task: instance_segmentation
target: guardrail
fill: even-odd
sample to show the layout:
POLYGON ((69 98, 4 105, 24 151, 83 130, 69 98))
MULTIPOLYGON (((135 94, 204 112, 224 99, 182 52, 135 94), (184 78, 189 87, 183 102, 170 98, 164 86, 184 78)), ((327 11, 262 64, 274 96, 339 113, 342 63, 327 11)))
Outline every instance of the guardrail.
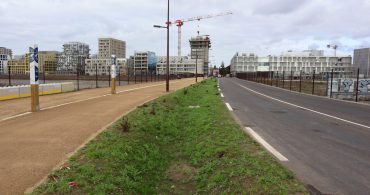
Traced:
MULTIPOLYGON (((19 86, 1 87, 0 90, 0 101, 2 100, 6 100, 19 98, 26 97, 30 97, 31 95, 30 85, 21 85, 19 86)), ((67 82, 69 83, 61 83, 41 84, 39 86, 39 95, 45 95, 61 93, 70 92, 75 90, 74 84, 71 82, 67 82)))

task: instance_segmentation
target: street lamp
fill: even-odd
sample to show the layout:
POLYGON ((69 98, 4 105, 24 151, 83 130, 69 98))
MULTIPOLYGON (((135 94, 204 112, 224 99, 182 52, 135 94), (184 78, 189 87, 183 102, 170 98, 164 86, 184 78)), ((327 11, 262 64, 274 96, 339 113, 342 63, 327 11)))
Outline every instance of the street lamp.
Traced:
POLYGON ((167 25, 166 27, 158 25, 154 25, 153 27, 158 28, 167 28, 167 59, 166 70, 167 68, 166 73, 166 92, 169 92, 169 29, 171 21, 170 23, 169 19, 170 5, 169 0, 168 0, 167 15, 167 20, 166 25, 167 25))

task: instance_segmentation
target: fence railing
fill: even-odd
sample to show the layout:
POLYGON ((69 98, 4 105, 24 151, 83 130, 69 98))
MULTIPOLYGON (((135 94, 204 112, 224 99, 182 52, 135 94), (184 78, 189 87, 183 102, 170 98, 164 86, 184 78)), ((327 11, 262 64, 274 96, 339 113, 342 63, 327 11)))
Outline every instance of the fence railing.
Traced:
MULTIPOLYGON (((41 73, 39 76, 39 83, 42 84, 64 82, 72 82, 74 85, 76 90, 96 88, 111 87, 111 75, 92 75, 70 74, 45 74, 41 73)), ((145 73, 141 74, 124 75, 118 74, 117 77, 117 86, 150 82, 166 81, 166 75, 155 74, 155 72, 151 72, 145 73)), ((30 76, 27 74, 0 74, 0 86, 8 86, 27 85, 29 84, 30 76)), ((184 74, 178 75, 170 74, 170 80, 181 78, 185 78, 194 77, 194 75, 186 75, 184 74)))
POLYGON ((311 73, 287 71, 254 72, 244 72, 235 74, 237 78, 255 82, 281 88, 292 91, 309 94, 339 99, 357 101, 370 101, 370 78, 360 73, 360 69, 357 69, 354 73, 333 72, 335 71, 316 73, 315 71, 311 73))

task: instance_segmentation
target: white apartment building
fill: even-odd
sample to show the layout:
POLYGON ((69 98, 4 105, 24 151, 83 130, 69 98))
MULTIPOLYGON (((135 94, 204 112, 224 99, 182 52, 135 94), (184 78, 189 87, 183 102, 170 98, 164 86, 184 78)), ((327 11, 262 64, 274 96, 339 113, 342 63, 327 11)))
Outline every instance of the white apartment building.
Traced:
MULTIPOLYGON (((190 57, 186 56, 170 56, 169 61, 170 71, 169 69, 170 74, 195 74, 195 68, 197 63, 197 73, 199 74, 203 74, 204 70, 203 64, 204 66, 204 64, 202 59, 191 59, 190 57)), ((158 56, 157 61, 157 73, 161 75, 162 75, 166 74, 167 58, 167 56, 158 56)))
POLYGON ((134 74, 139 75, 144 74, 151 73, 156 71, 157 62, 157 58, 155 53, 150 51, 135 51, 133 58, 133 64, 134 74))
POLYGON ((98 51, 98 58, 101 59, 110 59, 112 55, 116 55, 117 58, 126 58, 126 42, 121 40, 110 38, 99 38, 98 43, 99 50, 98 51))
MULTIPOLYGON (((85 62, 85 74, 88 75, 96 75, 96 73, 101 76, 110 75, 110 69, 112 64, 112 60, 110 59, 86 59, 85 62)), ((118 75, 118 71, 121 76, 126 75, 127 71, 127 59, 123 58, 117 58, 117 73, 118 75)))
POLYGON ((319 55, 313 55, 321 52, 314 52, 310 51, 306 51, 297 53, 291 52, 284 53, 279 56, 272 56, 260 57, 253 53, 236 53, 233 57, 231 61, 231 73, 235 75, 236 73, 241 72, 273 71, 293 71, 294 75, 299 75, 301 71, 307 74, 314 72, 318 74, 322 73, 331 72, 332 68, 335 74, 347 74, 353 72, 352 60, 352 56, 340 57, 327 57, 319 55))

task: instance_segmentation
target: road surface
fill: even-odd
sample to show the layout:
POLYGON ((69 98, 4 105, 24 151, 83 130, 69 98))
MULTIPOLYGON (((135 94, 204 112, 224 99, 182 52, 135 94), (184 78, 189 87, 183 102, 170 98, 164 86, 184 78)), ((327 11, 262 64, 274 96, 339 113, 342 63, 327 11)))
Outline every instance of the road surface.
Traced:
POLYGON ((327 98, 301 94, 273 87, 234 78, 223 78, 218 80, 221 90, 221 95, 229 108, 246 128, 244 129, 262 144, 285 166, 292 170, 301 181, 312 189, 327 194, 370 194, 370 106, 348 102, 331 100, 327 98))
MULTIPOLYGON (((37 113, 28 113, 30 106, 30 98, 5 101, 0 101, 0 183, 0 194, 22 194, 27 189, 32 187, 48 174, 53 168, 65 160, 69 154, 73 152, 88 140, 92 138, 101 130, 119 117, 147 101, 151 100, 165 94, 165 82, 158 82, 154 83, 150 83, 118 87, 117 91, 122 92, 115 95, 109 95, 110 88, 86 90, 70 93, 46 96, 40 97, 41 106, 43 110, 37 113)), ((170 86, 171 91, 182 88, 194 83, 194 79, 183 79, 171 81, 170 86)))

